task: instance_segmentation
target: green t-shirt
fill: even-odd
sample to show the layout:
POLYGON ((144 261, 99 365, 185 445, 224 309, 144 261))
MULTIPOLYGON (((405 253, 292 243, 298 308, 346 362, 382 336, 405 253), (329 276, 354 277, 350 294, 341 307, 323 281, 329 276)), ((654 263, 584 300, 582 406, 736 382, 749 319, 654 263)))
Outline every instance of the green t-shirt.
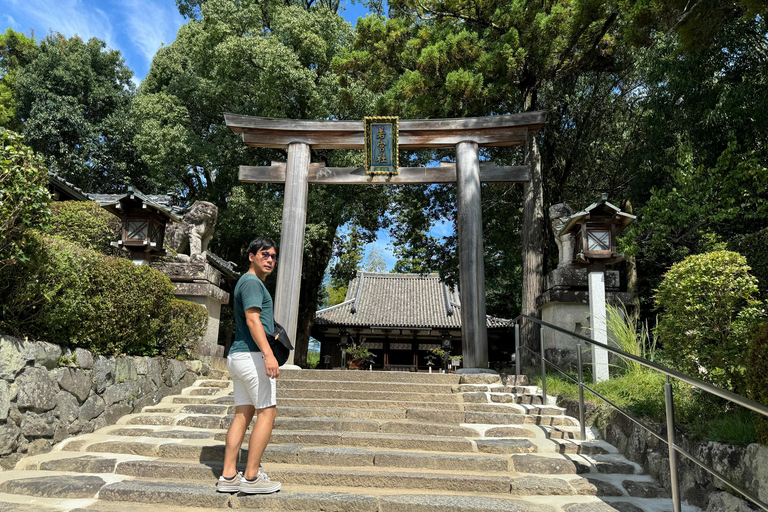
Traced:
POLYGON ((274 333, 273 302, 271 297, 263 282, 255 275, 251 273, 245 273, 239 280, 234 291, 234 312, 236 324, 235 339, 228 353, 247 352, 261 352, 252 337, 246 322, 245 311, 250 308, 255 307, 260 308, 260 319, 265 332, 270 335, 274 333))

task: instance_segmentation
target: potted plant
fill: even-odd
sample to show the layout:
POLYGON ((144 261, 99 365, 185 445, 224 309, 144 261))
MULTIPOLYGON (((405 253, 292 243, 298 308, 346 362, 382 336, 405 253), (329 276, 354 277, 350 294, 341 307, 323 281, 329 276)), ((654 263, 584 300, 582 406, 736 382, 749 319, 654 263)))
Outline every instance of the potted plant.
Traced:
POLYGON ((360 344, 353 343, 347 350, 348 363, 349 369, 362 369, 364 361, 371 356, 371 352, 360 344))

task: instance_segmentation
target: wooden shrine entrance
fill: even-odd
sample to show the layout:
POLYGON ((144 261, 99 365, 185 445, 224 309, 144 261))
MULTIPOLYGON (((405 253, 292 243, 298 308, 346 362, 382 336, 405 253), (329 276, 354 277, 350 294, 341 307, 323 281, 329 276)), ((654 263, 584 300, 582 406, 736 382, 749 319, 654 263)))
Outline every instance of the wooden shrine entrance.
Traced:
MULTIPOLYGON (((485 182, 508 182, 523 183, 529 180, 528 166, 501 166, 479 161, 479 147, 522 146, 525 142, 529 131, 539 131, 545 120, 546 112, 529 112, 517 114, 472 118, 422 120, 399 120, 399 146, 404 149, 419 149, 456 148, 456 162, 433 168, 400 167, 398 175, 368 175, 364 168, 330 168, 321 163, 310 163, 310 149, 365 149, 364 121, 316 121, 264 118, 225 113, 226 124, 234 132, 242 135, 245 144, 254 147, 288 149, 287 163, 273 162, 271 166, 240 166, 239 180, 250 183, 285 183, 284 201, 275 305, 275 319, 284 326, 291 339, 295 339, 297 324, 307 206, 308 184, 414 184, 457 183, 458 238, 463 362, 465 368, 486 369, 488 365, 480 183, 485 182)), ((294 363, 292 353, 288 363, 294 363)))

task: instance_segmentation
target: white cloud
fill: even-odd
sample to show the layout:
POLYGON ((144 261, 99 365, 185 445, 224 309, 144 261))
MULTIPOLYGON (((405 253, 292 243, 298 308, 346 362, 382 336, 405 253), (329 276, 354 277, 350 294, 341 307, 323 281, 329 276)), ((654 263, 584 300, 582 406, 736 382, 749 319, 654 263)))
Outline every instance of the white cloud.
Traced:
POLYGON ((178 12, 173 2, 162 2, 154 0, 123 0, 122 5, 127 23, 126 35, 131 42, 140 52, 149 67, 155 54, 163 43, 168 44, 175 40, 176 34, 179 28, 185 21, 178 12))
POLYGON ((95 37, 104 40, 109 47, 115 49, 117 48, 112 26, 109 16, 102 10, 85 5, 81 0, 28 0, 22 4, 16 4, 20 11, 27 18, 27 22, 31 22, 40 27, 44 27, 45 33, 36 33, 37 38, 43 38, 48 31, 60 32, 67 37, 77 35, 85 40, 95 37))
POLYGON ((17 24, 16 20, 10 15, 6 14, 5 14, 6 24, 10 26, 16 26, 17 24))

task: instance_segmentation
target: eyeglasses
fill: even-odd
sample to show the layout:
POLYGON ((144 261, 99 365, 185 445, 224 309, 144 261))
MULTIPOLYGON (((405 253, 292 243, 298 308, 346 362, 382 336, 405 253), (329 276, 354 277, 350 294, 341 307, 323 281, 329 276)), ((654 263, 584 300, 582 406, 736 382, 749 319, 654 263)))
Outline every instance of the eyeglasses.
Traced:
POLYGON ((277 254, 273 254, 268 252, 261 252, 261 257, 263 260, 267 260, 272 259, 273 261, 277 261, 277 258, 278 260, 277 254))

